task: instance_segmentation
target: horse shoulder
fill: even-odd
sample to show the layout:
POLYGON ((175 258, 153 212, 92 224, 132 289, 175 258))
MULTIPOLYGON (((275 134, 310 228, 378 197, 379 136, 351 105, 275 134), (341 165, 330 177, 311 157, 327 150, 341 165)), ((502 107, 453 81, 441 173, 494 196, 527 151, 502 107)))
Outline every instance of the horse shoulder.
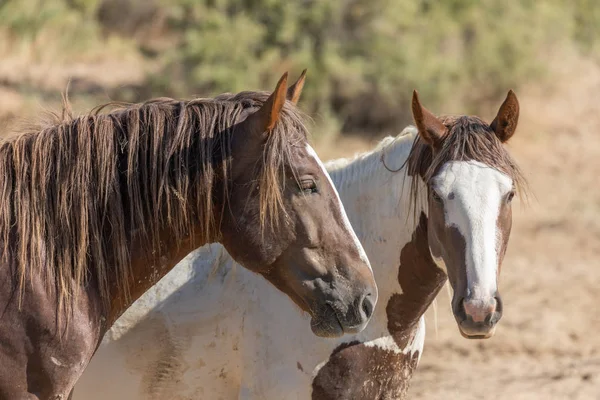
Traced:
POLYGON ((56 308, 56 296, 47 290, 40 277, 33 276, 30 283, 25 286, 20 304, 16 293, 10 288, 14 285, 9 268, 1 268, 0 273, 0 307, 3 311, 3 328, 0 332, 0 366, 0 387, 4 392, 9 389, 10 393, 0 393, 0 398, 19 398, 29 392, 45 398, 66 398, 75 383, 91 359, 101 335, 101 308, 100 299, 89 293, 80 296, 73 308, 73 312, 70 322, 65 328, 65 317, 57 321, 56 308))

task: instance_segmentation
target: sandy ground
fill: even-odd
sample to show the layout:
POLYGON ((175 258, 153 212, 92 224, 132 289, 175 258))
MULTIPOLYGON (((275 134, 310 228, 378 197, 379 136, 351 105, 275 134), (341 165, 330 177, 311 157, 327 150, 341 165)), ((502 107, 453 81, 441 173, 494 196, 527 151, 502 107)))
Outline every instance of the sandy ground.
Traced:
MULTIPOLYGON (((520 90, 521 116, 519 128, 509 147, 529 180, 530 194, 527 203, 520 201, 514 209, 514 225, 506 258, 503 264, 500 287, 504 303, 504 315, 493 338, 485 341, 470 341, 461 337, 450 310, 448 293, 444 290, 437 299, 437 333, 433 309, 427 312, 428 333, 424 353, 410 390, 410 398, 426 400, 443 399, 509 399, 513 400, 548 399, 600 399, 600 301, 600 180, 600 67, 590 62, 580 60, 573 64, 556 67, 553 83, 543 90, 533 88, 520 90)), ((329 145, 322 149, 325 158, 355 151, 360 147, 358 140, 354 139, 342 143, 336 142, 335 153, 329 145)))

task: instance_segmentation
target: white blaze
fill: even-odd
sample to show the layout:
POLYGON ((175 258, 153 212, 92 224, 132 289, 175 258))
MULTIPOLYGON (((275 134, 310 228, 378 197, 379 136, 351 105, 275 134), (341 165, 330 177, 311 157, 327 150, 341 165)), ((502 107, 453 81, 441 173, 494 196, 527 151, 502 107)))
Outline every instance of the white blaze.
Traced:
POLYGON ((445 164, 433 180, 433 188, 443 198, 446 226, 456 227, 465 239, 466 273, 469 295, 475 298, 493 296, 497 289, 498 246, 497 241, 499 236, 497 222, 501 205, 512 188, 513 183, 511 178, 495 169, 476 161, 453 161, 445 164))

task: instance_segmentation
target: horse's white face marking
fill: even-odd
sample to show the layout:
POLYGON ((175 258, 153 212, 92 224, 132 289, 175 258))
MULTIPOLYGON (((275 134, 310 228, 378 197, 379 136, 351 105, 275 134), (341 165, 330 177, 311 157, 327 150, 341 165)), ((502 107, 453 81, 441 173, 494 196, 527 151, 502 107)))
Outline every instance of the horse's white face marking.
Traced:
POLYGON ((314 149, 307 143, 306 148, 307 152, 312 156, 327 179, 328 184, 330 185, 335 194, 336 198, 342 217, 344 226, 348 231, 353 239, 355 244, 359 251, 360 256, 362 261, 366 263, 372 271, 371 265, 369 261, 365 251, 354 230, 348 218, 344 207, 339 196, 339 194, 332 180, 325 167, 318 156, 314 149))
POLYGON ((468 287, 471 291, 470 295, 477 298, 482 297, 493 296, 497 290, 498 251, 497 246, 499 232, 497 222, 501 205, 513 187, 513 182, 510 177, 482 163, 473 161, 452 161, 443 165, 440 171, 433 179, 433 188, 443 200, 446 226, 453 226, 457 228, 465 240, 466 272, 468 287))

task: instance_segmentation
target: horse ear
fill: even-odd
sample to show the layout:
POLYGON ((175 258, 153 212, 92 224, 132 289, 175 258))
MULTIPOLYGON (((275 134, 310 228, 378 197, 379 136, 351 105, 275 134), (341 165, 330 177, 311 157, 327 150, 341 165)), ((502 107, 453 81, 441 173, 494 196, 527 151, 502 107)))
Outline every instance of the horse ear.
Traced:
POLYGON ((260 109, 247 118, 246 122, 252 124, 255 131, 262 133, 271 131, 274 127, 280 116, 280 114, 286 100, 286 93, 288 73, 286 71, 280 79, 274 91, 265 102, 260 109))
POLYGON ((412 106, 412 110, 413 118, 421 138, 431 146, 435 148, 440 147, 442 139, 448 130, 443 123, 434 115, 428 110, 420 104, 418 94, 416 90, 413 91, 412 106))
POLYGON ((294 104, 297 104, 304 86, 307 69, 304 69, 296 82, 288 88, 287 93, 287 99, 294 104))
POLYGON ((515 134, 519 116, 519 103, 515 93, 510 89, 506 98, 499 110, 497 115, 490 126, 500 141, 504 143, 510 139, 515 134))

